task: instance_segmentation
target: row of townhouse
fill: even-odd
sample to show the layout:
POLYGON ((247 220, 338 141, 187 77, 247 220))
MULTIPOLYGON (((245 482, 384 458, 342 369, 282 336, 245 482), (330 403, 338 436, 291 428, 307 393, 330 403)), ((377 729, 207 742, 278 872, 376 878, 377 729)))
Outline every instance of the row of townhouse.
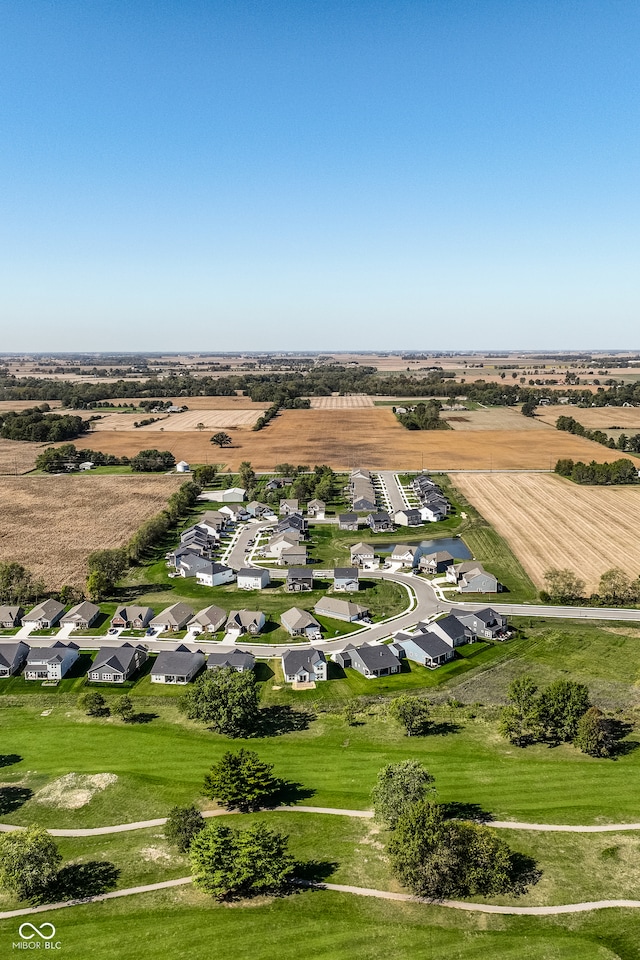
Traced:
MULTIPOLYGON (((374 510, 363 521, 364 525, 368 526, 372 533, 391 532, 395 530, 394 522, 388 512, 383 510, 374 510)), ((338 525, 340 530, 355 532, 360 528, 360 519, 356 513, 348 512, 338 515, 338 525)))
MULTIPOLYGON (((452 507, 441 489, 428 475, 423 473, 415 477, 412 483, 412 488, 420 504, 418 509, 420 516, 420 523, 429 522, 435 522, 445 519, 452 507)), ((403 522, 396 517, 398 523, 403 522)))
POLYGON ((372 478, 371 471, 362 468, 351 471, 347 488, 352 507, 355 512, 362 512, 375 510, 377 506, 377 497, 372 478))

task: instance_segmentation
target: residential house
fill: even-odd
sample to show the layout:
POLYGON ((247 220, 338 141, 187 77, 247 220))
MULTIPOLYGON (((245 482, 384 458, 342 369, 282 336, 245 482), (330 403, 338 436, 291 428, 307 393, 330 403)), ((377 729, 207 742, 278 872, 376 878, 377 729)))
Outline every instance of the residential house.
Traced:
POLYGON ((447 514, 446 508, 448 502, 435 498, 427 502, 422 503, 419 509, 422 522, 438 522, 446 518, 447 514))
POLYGON ((405 544, 398 544, 394 547, 390 557, 391 562, 398 563, 404 567, 413 568, 416 563, 420 548, 416 546, 412 546, 405 544))
POLYGON ((61 626, 66 627, 70 626, 74 629, 87 629, 96 621, 100 614, 100 607, 89 601, 83 601, 76 605, 63 615, 61 621, 61 626))
POLYGON ((285 478, 273 478, 266 482, 265 488, 267 492, 273 492, 285 486, 285 478))
POLYGON ((395 528, 390 516, 386 511, 379 511, 370 513, 365 520, 373 533, 386 532, 392 532, 395 528))
POLYGON ((290 533, 297 533, 302 538, 306 537, 307 525, 307 521, 301 514, 293 513, 279 520, 275 528, 275 534, 290 533))
POLYGON ((251 611, 244 609, 230 611, 226 623, 226 629, 227 633, 233 633, 238 635, 242 635, 246 634, 255 635, 259 634, 266 621, 264 613, 260 611, 251 611))
POLYGON ((237 572, 237 585, 239 589, 250 590, 259 590, 263 589, 269 585, 271 580, 269 571, 264 568, 253 567, 255 568, 243 568, 237 572))
POLYGON ((183 561, 189 562, 193 558, 200 558, 207 560, 210 552, 195 544, 181 544, 166 555, 169 566, 173 566, 176 572, 180 572, 180 567, 183 561))
POLYGON ((350 622, 360 620, 365 620, 369 618, 369 610, 366 606, 333 597, 324 596, 314 605, 314 611, 317 615, 350 622))
POLYGON ((207 633, 214 633, 222 629, 227 619, 227 612, 215 605, 210 605, 197 613, 188 623, 188 629, 192 634, 207 633))
POLYGON ((190 606, 183 602, 177 602, 164 610, 150 621, 150 627, 160 632, 172 632, 179 631, 185 628, 190 620, 194 617, 194 612, 190 606))
POLYGON ((111 621, 111 626, 115 628, 124 628, 141 630, 147 627, 154 615, 153 609, 149 607, 130 605, 128 606, 122 605, 117 608, 114 616, 111 621))
POLYGON ((207 660, 207 669, 212 670, 226 668, 230 668, 240 673, 253 671, 255 664, 255 657, 249 652, 243 651, 234 647, 229 650, 217 651, 210 653, 207 660))
POLYGON ((399 673, 402 665, 400 659, 390 646, 385 644, 367 644, 357 647, 350 643, 340 652, 333 655, 333 660, 344 668, 353 668, 367 678, 374 678, 399 673))
POLYGON ((428 626, 429 631, 440 637, 446 643, 453 647, 461 646, 469 642, 469 637, 464 624, 454 616, 450 614, 440 620, 431 622, 428 626))
POLYGON ((394 518, 395 524, 403 526, 418 526, 422 524, 422 517, 419 509, 409 508, 404 509, 396 512, 394 518))
POLYGON ((16 605, 11 606, 7 605, 0 605, 0 629, 8 630, 19 626, 25 610, 20 606, 16 605))
POLYGON ((52 646, 41 648, 31 648, 27 657, 24 674, 24 680, 30 680, 57 681, 63 678, 79 657, 79 648, 77 644, 71 642, 65 643, 57 640, 52 646))
POLYGON ((449 566, 453 564, 454 560, 453 556, 447 551, 438 551, 431 554, 420 556, 418 567, 421 572, 432 575, 444 573, 449 566))
POLYGON ((126 643, 116 648, 112 647, 101 647, 92 665, 87 674, 88 679, 92 681, 114 683, 123 683, 131 678, 147 660, 148 654, 144 646, 126 643))
POLYGON ((215 497, 219 501, 227 504, 232 503, 242 503, 246 498, 246 491, 244 488, 236 487, 232 487, 227 489, 216 491, 215 497))
POLYGON ((25 663, 29 654, 30 648, 26 643, 19 641, 14 643, 0 643, 0 678, 5 678, 17 674, 25 663))
POLYGON ((455 649, 447 643, 439 636, 428 630, 417 630, 410 633, 401 632, 396 635, 391 646, 398 656, 411 660, 432 669, 437 667, 456 657, 455 649))
POLYGON ((457 585, 458 593, 499 593, 500 587, 496 577, 485 570, 482 565, 476 561, 465 561, 457 565, 453 564, 446 569, 446 577, 448 581, 457 585))
POLYGON ((333 589, 337 592, 357 592, 359 589, 359 572, 357 567, 350 567, 348 568, 335 568, 333 572, 333 589))
POLYGON ((350 547, 351 563, 360 567, 372 567, 375 562, 375 552, 374 547, 367 543, 360 542, 350 547))
POLYGON ((290 565, 301 566, 307 563, 308 556, 306 547, 299 545, 293 545, 281 550, 277 565, 290 565))
POLYGON ((226 565, 210 561, 206 561, 206 565, 201 566, 196 572, 195 576, 198 583, 204 586, 212 587, 230 583, 235 580, 236 576, 235 571, 226 565))
POLYGON ((46 629, 55 626, 59 621, 64 611, 64 604, 52 599, 48 599, 43 601, 27 613, 22 619, 22 626, 32 629, 46 629))
POLYGON ((488 607, 477 611, 470 611, 458 609, 451 610, 451 614, 464 625, 468 633, 472 639, 493 639, 505 637, 508 631, 507 617, 488 607))
POLYGON ((286 592, 306 592, 312 590, 314 578, 313 569, 308 569, 304 567, 292 567, 287 570, 285 585, 286 592))
POLYGON ((363 493, 356 493, 352 499, 352 506, 354 511, 363 512, 372 511, 376 509, 377 501, 376 503, 375 494, 371 495, 363 493))
POLYGON ((326 509, 326 503, 319 499, 315 498, 310 500, 307 506, 307 517, 319 520, 325 519, 326 509))
POLYGON ((202 527, 210 534, 220 534, 225 528, 229 519, 228 515, 216 510, 214 511, 207 511, 202 514, 198 522, 198 526, 202 527))
POLYGON ((249 515, 251 517, 258 519, 273 519, 276 515, 271 506, 254 500, 247 504, 246 511, 249 515))
POLYGON ((228 517, 233 522, 238 522, 250 518, 242 504, 230 502, 232 503, 226 503, 221 507, 219 512, 228 517))
POLYGON ((327 679, 327 662, 324 653, 314 648, 305 647, 286 651, 282 657, 282 668, 286 682, 305 683, 323 681, 327 679))
POLYGON ((375 510, 377 505, 377 498, 370 471, 363 469, 359 469, 351 472, 349 482, 349 490, 352 507, 354 511, 363 512, 375 510))
POLYGON ((173 651, 164 650, 159 653, 151 669, 151 682, 156 683, 184 685, 192 681, 205 664, 205 657, 201 650, 192 651, 184 645, 180 645, 173 651))
POLYGON ((284 499, 280 500, 279 509, 279 516, 286 517, 295 514, 301 514, 301 512, 298 499, 284 499))
POLYGON ((280 619, 282 625, 291 636, 307 636, 308 639, 321 639, 321 625, 309 611, 294 607, 282 614, 280 619))
POLYGON ((359 520, 357 514, 349 512, 347 513, 340 514, 338 518, 338 525, 340 530, 353 531, 357 531, 359 526, 359 520))
POLYGON ((300 535, 296 532, 290 533, 280 533, 276 534, 270 538, 265 548, 265 552, 267 556, 279 558, 282 552, 292 546, 298 546, 300 542, 300 535))

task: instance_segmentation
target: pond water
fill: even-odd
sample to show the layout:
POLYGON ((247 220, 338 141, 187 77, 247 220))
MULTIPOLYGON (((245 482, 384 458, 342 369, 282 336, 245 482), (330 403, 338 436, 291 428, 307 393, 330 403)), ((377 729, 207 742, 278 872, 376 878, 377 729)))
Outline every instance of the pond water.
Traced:
MULTIPOLYGON (((460 538, 442 538, 422 541, 418 544, 410 544, 413 546, 418 546, 419 550, 416 556, 417 561, 421 555, 426 555, 440 551, 448 551, 454 558, 462 560, 472 559, 472 554, 469 550, 465 542, 460 538)), ((400 538, 394 542, 372 543, 376 552, 382 555, 392 553, 396 545, 403 542, 400 538)))

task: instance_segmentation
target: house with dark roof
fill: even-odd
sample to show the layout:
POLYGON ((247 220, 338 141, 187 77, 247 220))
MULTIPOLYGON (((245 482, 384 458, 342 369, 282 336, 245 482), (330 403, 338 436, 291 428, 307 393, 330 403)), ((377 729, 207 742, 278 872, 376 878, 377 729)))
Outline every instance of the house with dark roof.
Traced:
POLYGON ((350 567, 348 568, 335 568, 333 572, 333 589, 337 592, 357 592, 359 589, 359 572, 357 567, 350 567))
POLYGON ((341 651, 333 654, 333 660, 344 668, 353 668, 367 678, 374 678, 399 673, 401 669, 401 660, 389 645, 383 644, 364 644, 358 647, 350 643, 341 651))
POLYGON ((313 569, 308 569, 305 567, 292 567, 287 570, 285 585, 286 592, 307 592, 312 590, 314 580, 313 569))
POLYGON ((154 615, 153 609, 149 607, 130 605, 122 605, 117 608, 111 622, 111 626, 116 628, 139 629, 144 629, 147 627, 154 615))
POLYGON ((204 586, 212 587, 230 583, 236 579, 235 571, 229 566, 219 563, 211 561, 207 561, 205 565, 200 566, 196 571, 195 576, 198 583, 204 586))
POLYGON ((359 526, 359 519, 356 513, 350 512, 338 515, 338 526, 340 530, 351 531, 357 531, 359 526))
POLYGON ((463 645, 469 642, 469 638, 464 624, 454 616, 450 614, 443 618, 432 622, 428 625, 428 629, 439 637, 450 646, 455 647, 463 645))
POLYGON ((51 647, 31 648, 27 657, 24 674, 24 680, 58 681, 63 678, 79 657, 79 648, 77 644, 71 642, 65 643, 57 640, 51 647))
POLYGON ((151 683, 184 685, 192 681, 204 666, 205 662, 205 657, 201 650, 192 651, 184 645, 180 645, 173 651, 160 651, 151 669, 151 683))
POLYGON ((471 639, 495 639, 504 638, 508 633, 508 624, 507 617, 497 612, 491 608, 487 607, 477 611, 470 611, 459 609, 452 610, 451 614, 464 625, 471 639))
POLYGON ((366 521, 373 533, 388 532, 392 532, 395 528, 390 516, 386 511, 377 511, 371 513, 367 516, 366 521))
POLYGON ((401 658, 406 658, 432 669, 437 667, 455 658, 455 649, 447 643, 439 636, 428 630, 423 631, 419 630, 409 633, 400 632, 396 635, 391 646, 401 658))
POLYGON ((394 520, 397 525, 406 526, 417 526, 422 524, 422 518, 419 510, 414 508, 406 508, 396 512, 394 516, 394 520))
POLYGON ((301 514, 297 513, 287 515, 277 522, 275 529, 275 533, 287 533, 294 532, 298 534, 300 539, 304 539, 307 531, 307 522, 301 514))
POLYGON ((126 643, 118 647, 101 647, 92 665, 87 673, 88 680, 97 682, 114 683, 123 683, 131 678, 147 660, 148 654, 144 646, 126 643))
POLYGON ((421 556, 418 565, 420 571, 427 574, 432 575, 444 573, 449 566, 454 562, 453 556, 447 551, 438 551, 430 554, 421 556))
POLYGON ((22 626, 32 629, 46 629, 55 626, 59 621, 64 611, 64 604, 52 599, 47 599, 36 606, 26 614, 22 619, 22 626))
POLYGON ((18 673, 26 662, 30 649, 28 645, 21 641, 13 643, 0 643, 0 678, 6 678, 18 673))
POLYGON ((285 651, 282 657, 282 670, 286 682, 299 683, 319 682, 327 679, 327 665, 326 658, 323 652, 314 648, 303 647, 285 651))
POLYGON ((230 668, 239 673, 248 672, 252 671, 255 666, 255 658, 250 652, 244 651, 234 647, 229 650, 215 651, 209 654, 207 661, 207 670, 213 670, 225 668, 230 668))
POLYGON ((89 601, 83 601, 73 607, 66 613, 62 616, 61 623, 62 628, 70 626, 74 629, 87 629, 96 621, 100 614, 100 607, 89 601))
POLYGON ((18 627, 24 614, 24 610, 21 606, 15 605, 0 605, 0 629, 10 630, 18 627))

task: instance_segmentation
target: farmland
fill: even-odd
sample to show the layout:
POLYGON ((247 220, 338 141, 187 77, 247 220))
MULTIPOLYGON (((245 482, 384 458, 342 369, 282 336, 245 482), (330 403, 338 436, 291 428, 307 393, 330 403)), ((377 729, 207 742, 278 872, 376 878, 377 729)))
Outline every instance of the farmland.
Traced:
POLYGON ((640 409, 635 407, 589 407, 583 408, 564 405, 556 405, 554 406, 541 407, 536 410, 536 418, 545 423, 554 425, 559 416, 571 416, 587 429, 597 429, 604 430, 622 428, 628 433, 640 432, 640 409))
POLYGON ((554 475, 485 475, 457 474, 454 483, 484 517, 508 543, 536 584, 543 587, 543 574, 550 567, 569 568, 586 581, 588 591, 595 591, 601 573, 615 566, 622 566, 634 577, 640 573, 640 488, 632 486, 610 487, 579 486, 554 475))
POLYGON ((498 431, 502 430, 523 432, 521 431, 544 430, 548 429, 549 425, 535 418, 525 417, 521 414, 519 408, 509 407, 494 407, 481 409, 452 412, 443 412, 441 416, 449 425, 453 429, 459 431, 498 431))
POLYGON ((370 468, 417 470, 424 468, 440 471, 486 469, 551 469, 560 457, 602 461, 610 459, 610 451, 596 443, 548 428, 531 428, 521 422, 528 419, 517 415, 513 425, 519 428, 469 431, 411 431, 404 429, 388 407, 337 409, 285 410, 262 431, 254 432, 245 428, 231 432, 233 446, 221 450, 211 445, 209 431, 166 431, 167 420, 151 426, 166 430, 104 431, 96 444, 104 453, 130 456, 149 446, 158 446, 191 463, 223 462, 233 470, 244 460, 249 460, 256 470, 270 470, 279 462, 314 464, 325 463, 342 470, 364 465, 370 468))
POLYGON ((43 443, 35 443, 24 441, 17 441, 0 438, 0 475, 13 475, 24 474, 34 469, 37 456, 48 444, 43 443))
POLYGON ((182 482, 180 477, 96 476, 83 478, 66 476, 44 476, 27 478, 0 478, 0 500, 3 506, 0 516, 0 561, 19 561, 43 580, 50 589, 57 589, 66 584, 81 586, 86 578, 86 559, 89 553, 99 548, 110 548, 122 545, 144 520, 163 509, 169 496, 182 482))

